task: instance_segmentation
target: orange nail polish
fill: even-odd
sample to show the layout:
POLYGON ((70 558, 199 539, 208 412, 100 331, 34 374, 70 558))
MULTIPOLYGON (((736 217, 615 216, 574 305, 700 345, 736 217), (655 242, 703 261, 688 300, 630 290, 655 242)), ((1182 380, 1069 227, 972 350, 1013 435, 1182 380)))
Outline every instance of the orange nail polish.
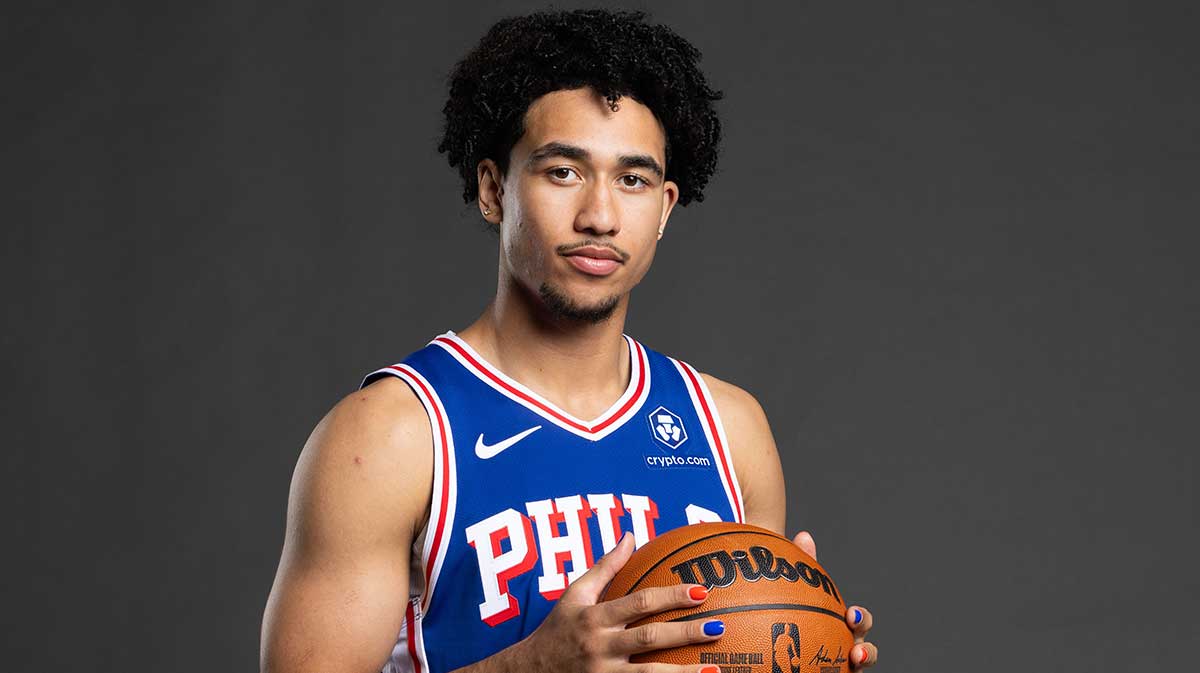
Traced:
POLYGON ((868 661, 869 655, 868 650, 864 647, 861 653, 859 663, 864 664, 868 661))
POLYGON ((699 673, 720 673, 719 667, 714 665, 709 665, 701 668, 699 673))
POLYGON ((688 594, 691 599, 698 601, 706 599, 709 591, 704 587, 700 586, 696 586, 689 589, 688 594))

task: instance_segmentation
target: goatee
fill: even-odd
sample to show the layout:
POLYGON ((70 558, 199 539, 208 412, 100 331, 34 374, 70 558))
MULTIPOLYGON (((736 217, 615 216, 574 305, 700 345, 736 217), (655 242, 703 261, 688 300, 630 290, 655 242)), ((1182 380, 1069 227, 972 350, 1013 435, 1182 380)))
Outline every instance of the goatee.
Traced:
POLYGON ((619 296, 613 296, 595 305, 589 306, 582 306, 574 302, 568 297, 547 283, 543 283, 539 288, 539 295, 546 309, 556 318, 569 321, 596 324, 607 320, 616 309, 619 303, 619 296))

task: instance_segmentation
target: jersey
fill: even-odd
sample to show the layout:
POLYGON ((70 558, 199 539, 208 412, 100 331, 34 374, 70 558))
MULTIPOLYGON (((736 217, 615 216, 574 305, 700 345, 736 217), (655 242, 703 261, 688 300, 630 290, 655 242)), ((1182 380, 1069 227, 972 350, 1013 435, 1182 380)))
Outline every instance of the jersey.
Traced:
POLYGON ((409 385, 428 413, 433 437, 433 485, 429 520, 413 546, 408 604, 402 628, 384 673, 444 673, 485 658, 528 636, 543 620, 567 586, 615 546, 624 533, 631 533, 639 548, 658 534, 686 524, 708 521, 744 521, 743 505, 727 440, 711 394, 694 367, 650 350, 626 336, 632 370, 626 392, 601 416, 591 421, 577 419, 491 365, 453 332, 447 332, 401 362, 366 376, 363 387, 384 376, 397 376, 409 385))

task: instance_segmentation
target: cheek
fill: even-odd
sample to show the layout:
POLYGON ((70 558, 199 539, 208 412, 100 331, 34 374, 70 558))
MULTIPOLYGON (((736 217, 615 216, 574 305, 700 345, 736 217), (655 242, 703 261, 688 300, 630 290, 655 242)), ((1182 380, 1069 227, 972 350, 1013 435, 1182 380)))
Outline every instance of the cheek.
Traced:
POLYGON ((641 222, 652 226, 657 231, 662 214, 662 207, 663 205, 661 195, 657 194, 650 194, 638 199, 631 206, 631 213, 641 222))
POLYGON ((512 199, 513 203, 505 206, 505 215, 501 230, 501 245, 507 266, 515 276, 532 280, 541 275, 540 269, 545 264, 545 253, 535 213, 521 207, 516 199, 512 199))
POLYGON ((522 181, 506 198, 506 232, 512 240, 506 244, 508 249, 527 258, 529 264, 540 264, 545 260, 547 248, 564 241, 558 240, 564 228, 569 230, 572 219, 572 197, 568 190, 558 189, 533 181, 522 181))
POLYGON ((630 281, 635 285, 643 279, 651 267, 657 248, 657 241, 655 237, 648 241, 634 254, 637 261, 635 268, 630 269, 631 273, 630 281))
POLYGON ((501 249, 506 259, 513 260, 516 249, 520 231, 520 223, 522 215, 517 206, 504 203, 504 214, 500 224, 500 237, 501 249))

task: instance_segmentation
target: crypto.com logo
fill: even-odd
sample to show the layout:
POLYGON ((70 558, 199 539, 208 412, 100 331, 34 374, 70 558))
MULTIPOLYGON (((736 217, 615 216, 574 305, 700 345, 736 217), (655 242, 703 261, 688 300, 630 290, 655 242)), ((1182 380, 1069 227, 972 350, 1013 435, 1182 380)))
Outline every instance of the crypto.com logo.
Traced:
POLYGON ((651 432, 656 440, 673 450, 678 448, 681 444, 687 440, 687 434, 683 426, 681 417, 662 406, 660 406, 647 416, 651 432))

